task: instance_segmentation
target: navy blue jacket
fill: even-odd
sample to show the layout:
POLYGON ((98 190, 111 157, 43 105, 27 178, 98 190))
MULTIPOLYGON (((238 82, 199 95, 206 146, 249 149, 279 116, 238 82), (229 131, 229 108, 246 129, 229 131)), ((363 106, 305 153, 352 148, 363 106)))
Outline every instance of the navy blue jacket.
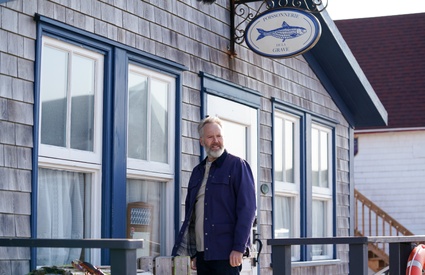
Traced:
MULTIPOLYGON (((256 209, 255 186, 251 168, 245 160, 225 152, 212 163, 206 185, 204 207, 204 254, 205 260, 225 260, 229 259, 230 251, 235 250, 243 253, 249 244, 251 231, 256 209)), ((174 256, 189 256, 194 257, 196 253, 196 246, 194 232, 194 219, 193 214, 196 201, 196 197, 203 180, 205 169, 206 159, 205 159, 193 169, 189 182, 187 195, 185 203, 185 219, 178 236, 172 254, 174 256)))

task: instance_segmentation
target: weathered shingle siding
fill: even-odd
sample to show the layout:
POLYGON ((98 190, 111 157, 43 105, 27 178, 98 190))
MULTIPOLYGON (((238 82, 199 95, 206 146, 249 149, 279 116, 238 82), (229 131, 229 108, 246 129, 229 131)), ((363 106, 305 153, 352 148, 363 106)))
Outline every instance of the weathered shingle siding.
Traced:
MULTIPOLYGON (((203 5, 194 0, 158 1, 127 1, 121 0, 109 1, 87 0, 82 1, 46 0, 29 1, 17 0, 0 5, 0 157, 0 222, 0 236, 21 237, 30 237, 31 164, 31 150, 34 146, 32 137, 34 92, 34 69, 36 26, 33 16, 39 14, 184 65, 189 69, 182 74, 183 85, 181 119, 182 146, 181 159, 181 193, 182 212, 187 183, 191 169, 198 163, 200 153, 196 123, 200 118, 201 99, 200 94, 201 85, 199 75, 200 71, 262 93, 261 108, 259 114, 259 185, 268 184, 271 188, 272 147, 272 97, 339 122, 337 129, 337 210, 337 234, 343 236, 349 235, 349 137, 348 124, 303 57, 278 60, 260 57, 246 47, 236 45, 236 58, 229 58, 228 51, 230 35, 228 1, 220 0, 214 5, 203 5)), ((272 236, 272 194, 260 195, 259 211, 260 215, 259 228, 263 242, 272 236)), ((28 262, 19 260, 29 258, 29 253, 18 250, 7 253, 0 247, 0 271, 27 267, 28 262)), ((345 265, 329 267, 318 267, 316 272, 327 270, 324 274, 347 274, 347 246, 338 246, 338 256, 345 265)), ((270 267, 270 247, 264 245, 261 257, 261 274, 272 274, 270 267)), ((305 274, 302 267, 296 269, 305 274)))
MULTIPOLYGON (((34 52, 35 24, 31 16, 22 12, 23 1, 12 1, 0 5, 0 237, 22 237, 27 238, 31 236, 30 226, 31 202, 31 180, 33 135, 32 130, 33 122, 33 109, 34 97, 33 93, 34 71, 34 52)), ((28 248, 0 248, 0 269, 2 274, 24 274, 28 272, 30 255, 28 248)))

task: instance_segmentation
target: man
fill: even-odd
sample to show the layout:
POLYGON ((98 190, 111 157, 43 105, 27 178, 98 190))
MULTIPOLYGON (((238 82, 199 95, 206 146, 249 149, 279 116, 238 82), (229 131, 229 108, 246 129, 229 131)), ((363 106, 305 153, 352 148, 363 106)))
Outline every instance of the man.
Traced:
POLYGON ((250 241, 250 233, 256 210, 254 179, 249 164, 244 160, 228 153, 224 148, 221 119, 215 117, 207 117, 198 124, 198 130, 200 138, 200 143, 205 149, 207 157, 193 169, 189 182, 187 195, 185 203, 185 219, 172 252, 172 256, 181 255, 189 256, 193 259, 192 268, 197 270, 197 275, 231 275, 240 273, 243 255, 250 241))

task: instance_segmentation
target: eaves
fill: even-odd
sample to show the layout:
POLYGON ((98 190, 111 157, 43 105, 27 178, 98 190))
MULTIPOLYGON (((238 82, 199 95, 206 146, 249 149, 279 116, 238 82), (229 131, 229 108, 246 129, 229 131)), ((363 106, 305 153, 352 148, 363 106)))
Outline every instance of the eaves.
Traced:
POLYGON ((347 120, 353 128, 359 127, 384 126, 388 125, 388 114, 384 107, 359 65, 335 24, 328 14, 326 10, 316 15, 322 25, 322 34, 317 44, 308 52, 303 55, 333 99, 347 120))

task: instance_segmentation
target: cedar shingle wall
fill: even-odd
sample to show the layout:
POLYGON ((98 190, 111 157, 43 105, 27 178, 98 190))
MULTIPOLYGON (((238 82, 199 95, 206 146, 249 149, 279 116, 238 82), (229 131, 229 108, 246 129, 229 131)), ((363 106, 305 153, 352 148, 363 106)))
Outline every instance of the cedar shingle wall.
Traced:
MULTIPOLYGON (((230 35, 228 0, 219 0, 213 5, 203 5, 194 0, 156 1, 125 0, 105 1, 92 0, 76 1, 59 0, 55 1, 43 0, 32 1, 16 0, 0 5, 0 197, 0 236, 21 237, 30 237, 31 160, 31 151, 33 147, 32 128, 34 122, 33 111, 34 52, 36 25, 32 17, 36 13, 94 33, 184 65, 189 69, 183 73, 182 114, 182 182, 181 199, 185 197, 187 183, 191 170, 199 161, 199 150, 196 124, 200 117, 200 80, 198 73, 202 71, 261 93, 259 160, 260 164, 258 185, 271 183, 272 106, 271 96, 340 122, 337 128, 337 227, 338 234, 346 237, 349 233, 349 157, 348 148, 349 132, 347 123, 304 59, 300 57, 278 60, 260 57, 243 46, 236 45, 237 58, 230 59, 227 53, 230 35)), ((11 251, 0 248, 0 270, 25 270, 29 262, 20 260, 29 258, 28 251, 19 249, 11 251)), ((271 192, 261 196, 259 207, 261 215, 259 228, 264 244, 266 239, 271 238, 272 208, 271 192)), ((261 257, 262 274, 271 274, 270 263, 270 247, 264 245, 261 257)), ((347 247, 338 246, 338 257, 347 264, 347 247)), ((347 274, 346 265, 333 268, 332 274, 347 274)), ((18 271, 5 274, 22 274, 18 271)))

